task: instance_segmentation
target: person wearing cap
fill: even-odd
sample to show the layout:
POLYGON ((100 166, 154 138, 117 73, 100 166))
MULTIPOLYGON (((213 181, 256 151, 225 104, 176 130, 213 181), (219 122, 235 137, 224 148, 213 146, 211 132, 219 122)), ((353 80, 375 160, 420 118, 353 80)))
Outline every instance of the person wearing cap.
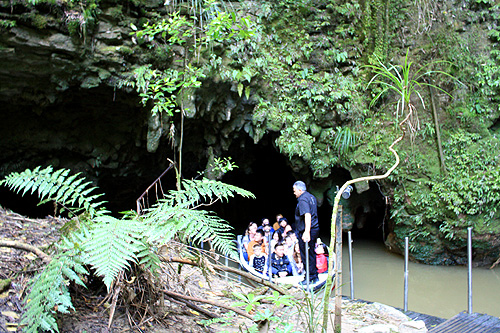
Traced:
MULTIPOLYGON (((316 264, 316 258, 315 247, 316 241, 319 235, 319 225, 317 213, 317 201, 315 197, 307 191, 305 183, 301 181, 296 181, 293 185, 293 192, 297 199, 297 204, 295 212, 295 228, 298 235, 298 238, 302 261, 305 265, 307 255, 309 258, 309 283, 314 283, 318 281, 318 274, 316 264), (309 250, 306 254, 306 243, 309 243, 309 250)), ((300 283, 307 284, 306 278, 300 283)))

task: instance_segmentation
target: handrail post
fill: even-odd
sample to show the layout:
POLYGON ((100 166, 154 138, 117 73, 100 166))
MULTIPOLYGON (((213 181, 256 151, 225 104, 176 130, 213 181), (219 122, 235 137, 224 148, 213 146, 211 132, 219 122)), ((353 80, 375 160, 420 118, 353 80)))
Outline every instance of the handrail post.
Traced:
POLYGON ((408 265, 409 245, 408 237, 405 237, 405 253, 404 272, 404 312, 408 311, 408 265))
POLYGON ((309 291, 309 283, 310 283, 309 279, 310 275, 309 266, 309 242, 307 242, 305 243, 306 263, 306 277, 307 291, 309 291))
POLYGON ((348 231, 348 236, 349 260, 350 280, 350 297, 352 301, 354 298, 354 291, 353 274, 353 270, 352 251, 352 242, 351 231, 348 231))
POLYGON ((468 227, 468 279, 468 314, 472 314, 472 227, 468 227))

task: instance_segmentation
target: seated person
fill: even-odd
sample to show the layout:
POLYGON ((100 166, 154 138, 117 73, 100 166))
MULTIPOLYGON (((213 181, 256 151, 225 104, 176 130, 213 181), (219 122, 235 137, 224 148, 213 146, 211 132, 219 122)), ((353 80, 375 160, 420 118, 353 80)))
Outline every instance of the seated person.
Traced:
POLYGON ((326 245, 322 243, 318 243, 320 244, 316 244, 315 250, 316 254, 316 265, 318 273, 323 273, 327 271, 328 269, 328 251, 326 245))
POLYGON ((285 254, 285 249, 283 243, 276 244, 274 253, 271 256, 272 274, 276 277, 284 277, 292 274, 292 270, 290 262, 285 254))
POLYGON ((288 231, 287 229, 286 231, 287 225, 288 227, 288 222, 286 218, 282 217, 279 221, 280 227, 276 230, 284 237, 288 231))
POLYGON ((285 241, 284 246, 285 244, 285 252, 288 257, 291 258, 293 257, 294 247, 295 244, 291 236, 289 235, 284 236, 285 241))
POLYGON ((273 227, 274 231, 278 230, 280 226, 280 222, 279 222, 282 217, 283 219, 283 215, 281 214, 277 214, 276 217, 276 221, 273 225, 273 227))
POLYGON ((263 253, 267 255, 267 252, 265 244, 263 240, 264 238, 264 231, 262 230, 257 230, 254 237, 254 240, 250 241, 248 245, 248 250, 247 250, 249 259, 254 253, 254 245, 256 244, 260 246, 263 253))
POLYGON ((274 231, 272 237, 270 247, 273 252, 275 252, 274 251, 276 244, 281 243, 282 243, 283 240, 280 233, 278 231, 274 231))
POLYGON ((295 262, 297 269, 298 274, 302 274, 304 266, 302 262, 301 256, 300 253, 300 248, 298 242, 296 242, 294 248, 293 255, 293 259, 295 262))
POLYGON ((248 251, 248 244, 253 240, 255 233, 257 229, 257 224, 254 222, 250 222, 245 232, 245 234, 242 239, 242 246, 243 244, 242 252, 245 260, 247 261, 249 260, 248 251))
POLYGON ((242 242, 246 250, 248 251, 248 245, 254 238, 256 230, 257 232, 258 227, 256 223, 254 222, 250 222, 245 232, 245 234, 242 239, 242 242))
POLYGON ((270 225, 269 219, 265 218, 263 218, 262 221, 261 225, 257 228, 263 231, 265 227, 270 225))
POLYGON ((265 275, 267 272, 267 256, 266 254, 262 252, 262 247, 257 243, 253 245, 253 250, 254 254, 250 256, 250 263, 249 261, 250 266, 254 268, 256 271, 261 273, 265 275))
POLYGON ((267 247, 268 242, 271 237, 271 231, 272 229, 270 225, 268 225, 263 228, 264 234, 264 241, 266 244, 267 247))

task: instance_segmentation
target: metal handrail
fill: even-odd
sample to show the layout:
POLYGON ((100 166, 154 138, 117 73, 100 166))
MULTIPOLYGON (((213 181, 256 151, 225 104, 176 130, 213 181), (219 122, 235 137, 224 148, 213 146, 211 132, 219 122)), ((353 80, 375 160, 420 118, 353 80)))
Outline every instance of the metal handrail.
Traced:
POLYGON ((160 200, 159 199, 158 192, 160 189, 161 193, 161 199, 162 197, 163 199, 164 195, 163 189, 161 183, 161 178, 171 169, 175 166, 175 163, 169 160, 170 164, 168 168, 143 192, 136 201, 136 207, 138 216, 139 215, 141 215, 146 206, 149 207, 149 190, 153 188, 153 185, 155 189, 156 201, 160 200))

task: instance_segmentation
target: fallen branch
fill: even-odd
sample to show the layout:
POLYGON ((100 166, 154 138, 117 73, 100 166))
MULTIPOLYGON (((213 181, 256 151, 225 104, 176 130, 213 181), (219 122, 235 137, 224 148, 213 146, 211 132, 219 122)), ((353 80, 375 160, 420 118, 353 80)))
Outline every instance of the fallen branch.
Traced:
MULTIPOLYGON (((215 264, 210 264, 213 268, 217 270, 236 274, 241 276, 249 280, 259 283, 276 291, 283 295, 287 295, 289 294, 287 290, 275 284, 261 278, 256 277, 250 273, 231 267, 215 264)), ((194 261, 188 259, 180 258, 168 258, 170 259, 163 258, 167 261, 175 262, 184 264, 188 264, 194 266, 200 266, 200 264, 194 261)))
POLYGON ((183 299, 190 301, 198 302, 212 305, 232 311, 238 314, 239 315, 247 318, 253 320, 252 316, 247 313, 244 311, 227 305, 219 302, 213 301, 206 299, 202 299, 189 296, 176 293, 173 292, 168 290, 164 290, 165 294, 171 297, 183 299))
POLYGON ((35 254, 39 257, 46 263, 50 262, 51 261, 51 257, 36 247, 28 244, 16 241, 4 240, 0 240, 0 247, 7 247, 19 249, 31 252, 35 254))
POLYGON ((199 312, 210 318, 216 318, 220 317, 216 315, 192 303, 185 299, 178 298, 173 296, 168 296, 172 302, 182 305, 183 305, 187 306, 195 311, 199 312))

